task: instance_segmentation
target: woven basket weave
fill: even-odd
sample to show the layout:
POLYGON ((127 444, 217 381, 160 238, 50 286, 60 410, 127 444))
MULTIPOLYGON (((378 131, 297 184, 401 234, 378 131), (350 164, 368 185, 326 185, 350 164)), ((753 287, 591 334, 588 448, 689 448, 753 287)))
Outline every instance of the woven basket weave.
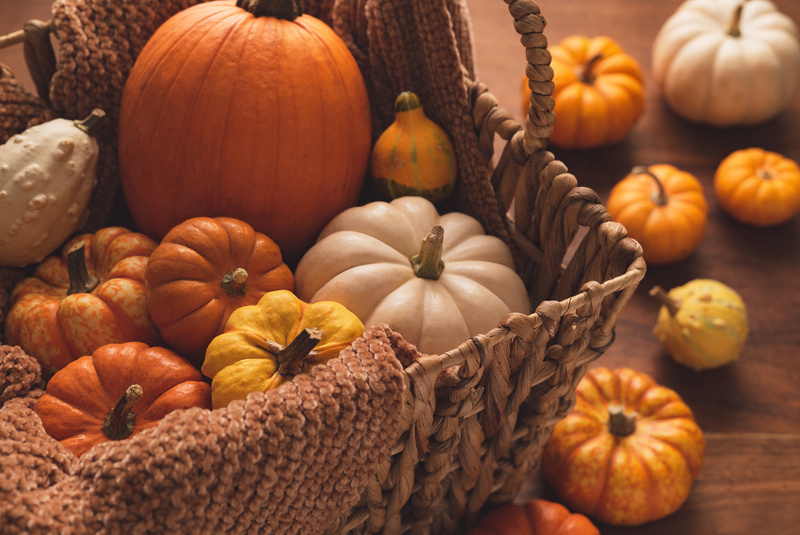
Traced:
POLYGON ((598 358, 611 344, 617 318, 646 272, 640 245, 626 236, 625 228, 611 220, 594 191, 578 186, 575 177, 545 148, 554 123, 550 58, 543 32, 546 22, 536 3, 530 0, 505 0, 524 48, 532 103, 524 125, 519 125, 482 83, 464 78, 482 158, 491 166, 497 135, 503 140, 503 149, 490 179, 500 211, 509 215, 503 223, 535 311, 529 316, 513 314, 492 331, 473 338, 442 355, 424 357, 406 370, 406 406, 403 430, 391 456, 363 493, 361 504, 339 520, 327 533, 461 533, 486 503, 511 501, 522 485, 537 470, 543 448, 554 426, 574 405, 574 390, 589 363, 598 358), (443 372, 450 379, 444 387, 443 372))
MULTIPOLYGON (((479 217, 489 232, 503 238, 513 250, 518 272, 524 279, 534 311, 532 315, 511 314, 494 330, 468 340, 444 354, 424 356, 405 369, 405 404, 396 446, 364 490, 359 504, 327 529, 326 533, 444 534, 461 532, 487 503, 510 501, 528 478, 537 471, 542 449, 555 425, 574 405, 574 389, 588 365, 611 345, 617 318, 646 273, 640 245, 626 236, 625 228, 611 220, 596 193, 578 185, 574 176, 546 148, 554 120, 550 58, 543 32, 545 20, 532 0, 505 0, 524 47, 532 102, 523 126, 498 104, 492 93, 464 67, 464 93, 467 98, 480 160, 489 172, 480 186, 493 192, 493 198, 481 200, 491 207, 493 217, 479 217), (502 153, 495 159, 495 139, 503 140, 502 153)), ((454 209, 473 212, 477 187, 457 194, 454 209)), ((357 9, 392 4, 354 0, 357 9)), ((464 8, 461 0, 446 0, 448 7, 464 8)), ((322 2, 319 8, 321 14, 338 2, 322 2)))

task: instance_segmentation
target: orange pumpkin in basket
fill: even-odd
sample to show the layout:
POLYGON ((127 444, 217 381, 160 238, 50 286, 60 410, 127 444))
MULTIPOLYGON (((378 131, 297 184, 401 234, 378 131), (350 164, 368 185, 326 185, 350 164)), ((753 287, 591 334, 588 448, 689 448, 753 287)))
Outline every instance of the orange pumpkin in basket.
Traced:
POLYGON ((659 385, 649 375, 627 368, 615 369, 595 368, 589 370, 576 389, 577 402, 573 410, 554 426, 552 437, 545 448, 542 459, 543 474, 567 506, 574 510, 611 524, 635 525, 661 518, 676 511, 685 501, 704 461, 705 439, 689 408, 675 391, 659 385))
POLYGON ((281 289, 293 291, 294 286, 293 275, 282 259, 278 246, 266 235, 254 231, 250 225, 238 219, 222 217, 217 218, 199 217, 182 222, 170 231, 150 256, 145 275, 145 281, 149 311, 163 338, 172 348, 199 368, 203 362, 207 346, 216 335, 221 334, 231 313, 239 307, 256 304, 265 293, 281 289))
POLYGON ((717 199, 724 210, 737 220, 743 223, 761 227, 777 225, 788 221, 800 211, 800 168, 796 162, 777 153, 757 148, 750 148, 733 152, 720 163, 714 177, 714 188, 717 199))
POLYGON ((500 507, 489 512, 480 519, 477 525, 468 531, 466 535, 600 535, 599 531, 588 518, 581 514, 572 513, 565 507, 558 503, 540 499, 534 499, 520 505, 508 504, 500 507))
POLYGON ((707 223, 707 205, 702 185, 693 175, 668 164, 658 164, 647 167, 638 167, 613 187, 608 197, 607 208, 610 217, 625 226, 629 236, 641 243, 644 258, 648 263, 654 265, 674 263, 686 258, 698 247, 704 236, 707 223))
POLYGON ((239 218, 274 240, 291 266, 312 243, 320 230, 334 215, 357 202, 371 153, 371 123, 368 97, 363 77, 347 46, 329 26, 309 15, 296 16, 297 0, 224 0, 193 5, 170 18, 153 34, 134 64, 122 95, 119 124, 119 158, 121 183, 133 219, 143 232, 159 240, 178 223, 195 216, 226 216, 239 218))
POLYGON ((201 373, 187 361, 171 351, 160 347, 150 347, 138 341, 121 344, 106 344, 90 355, 77 359, 55 374, 48 382, 46 392, 36 403, 35 410, 48 434, 60 442, 76 456, 80 456, 97 444, 111 440, 121 440, 154 426, 165 416, 174 410, 197 407, 209 409, 211 400, 210 386, 204 381, 201 373))
MULTIPOLYGON (((554 145, 568 149, 585 149, 617 143, 624 139, 643 113, 645 105, 644 78, 637 61, 623 50, 616 41, 606 36, 590 37, 574 34, 549 48, 552 57, 554 112, 556 119, 550 139, 554 145)), ((522 78, 522 112, 528 114, 530 92, 527 77, 522 78)))
POLYGON ((158 244, 145 235, 120 227, 107 227, 95 233, 76 236, 64 245, 60 256, 50 256, 37 266, 32 276, 23 280, 13 289, 9 301, 11 307, 5 323, 6 343, 20 346, 26 353, 37 358, 46 374, 54 373, 75 359, 91 353, 104 344, 140 341, 152 345, 161 344, 161 338, 147 308, 144 278, 148 257, 158 244))

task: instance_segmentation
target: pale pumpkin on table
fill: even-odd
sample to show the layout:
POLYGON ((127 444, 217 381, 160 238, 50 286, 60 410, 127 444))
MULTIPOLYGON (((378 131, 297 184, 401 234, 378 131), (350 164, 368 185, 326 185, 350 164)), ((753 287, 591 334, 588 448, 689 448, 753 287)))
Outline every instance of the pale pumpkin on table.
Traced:
POLYGON ((663 24, 652 45, 652 69, 655 80, 668 105, 677 113, 690 121, 721 127, 761 123, 775 116, 790 105, 800 88, 800 39, 796 23, 780 11, 773 2, 766 0, 686 0, 663 24))
POLYGON ((300 298, 312 302, 324 300, 342 303, 367 325, 385 323, 424 353, 438 354, 454 348, 472 336, 490 331, 510 312, 529 313, 530 305, 524 284, 514 269, 514 263, 508 246, 498 238, 486 234, 478 221, 462 213, 454 212, 441 215, 430 201, 417 196, 407 196, 388 202, 376 202, 344 211, 326 226, 315 245, 302 258, 295 272, 296 291, 300 298))

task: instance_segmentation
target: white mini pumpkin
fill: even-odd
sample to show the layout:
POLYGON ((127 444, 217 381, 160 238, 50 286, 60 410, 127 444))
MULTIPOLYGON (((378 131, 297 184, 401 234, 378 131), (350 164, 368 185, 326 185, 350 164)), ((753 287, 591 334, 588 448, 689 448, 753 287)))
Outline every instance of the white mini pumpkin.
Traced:
POLYGON ((97 141, 88 132, 106 114, 96 109, 86 120, 76 121, 58 118, 30 128, 12 137, 0 147, 0 266, 17 267, 39 262, 54 251, 84 223, 90 198, 96 184, 96 172, 99 150, 97 141))
POLYGON ((654 41, 652 48, 652 70, 658 87, 670 107, 677 113, 690 121, 722 127, 761 123, 775 116, 791 104, 800 86, 800 41, 796 24, 787 16, 779 11, 773 2, 766 0, 688 0, 664 23, 654 41))
POLYGON ((472 336, 490 331, 510 312, 529 313, 530 306, 524 284, 513 268, 513 260, 508 246, 500 239, 485 234, 480 223, 468 215, 456 212, 440 215, 432 203, 421 197, 405 196, 390 202, 375 202, 343 211, 324 228, 316 243, 302 258, 295 272, 295 289, 298 297, 309 302, 325 300, 339 302, 353 312, 368 326, 385 322, 424 353, 439 354, 454 348, 472 336))

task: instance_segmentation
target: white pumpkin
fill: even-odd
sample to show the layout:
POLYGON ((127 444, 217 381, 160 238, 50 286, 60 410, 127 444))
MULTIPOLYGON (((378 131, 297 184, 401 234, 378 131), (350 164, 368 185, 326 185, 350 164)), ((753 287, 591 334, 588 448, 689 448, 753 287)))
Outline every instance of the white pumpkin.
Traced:
POLYGON ((671 108, 681 116, 691 121, 720 127, 761 123, 775 116, 791 104, 800 86, 800 43, 797 26, 789 17, 779 11, 773 2, 766 0, 688 0, 664 23, 654 41, 652 49, 652 68, 657 85, 671 108))
POLYGON ((500 239, 485 234, 480 223, 468 215, 456 212, 440 215, 432 203, 421 197, 407 196, 389 202, 375 202, 343 211, 324 228, 316 243, 302 258, 295 272, 295 290, 299 298, 309 302, 328 300, 339 302, 357 315, 366 326, 385 322, 425 354, 440 354, 457 346, 472 336, 490 331, 510 312, 530 313, 530 306, 524 284, 513 268, 513 260, 508 246, 500 239))
POLYGON ((87 119, 80 121, 57 119, 32 127, 12 137, 0 147, 0 266, 19 267, 39 262, 63 244, 85 221, 90 198, 96 184, 96 172, 99 150, 97 141, 88 132, 106 114, 96 109, 87 119))

